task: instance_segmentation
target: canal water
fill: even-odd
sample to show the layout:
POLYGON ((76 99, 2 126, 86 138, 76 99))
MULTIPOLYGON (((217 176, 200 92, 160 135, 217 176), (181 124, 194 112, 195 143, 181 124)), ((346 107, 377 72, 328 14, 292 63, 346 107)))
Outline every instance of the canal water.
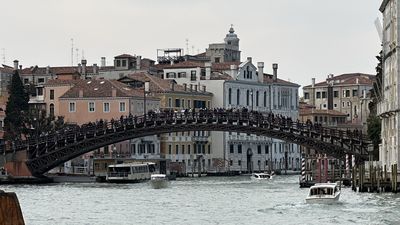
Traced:
POLYGON ((197 224, 201 225, 212 224, 230 225, 235 224, 400 224, 400 194, 385 193, 381 194, 359 193, 352 192, 350 188, 343 188, 340 203, 331 205, 312 205, 304 203, 308 189, 299 189, 298 184, 298 176, 275 176, 274 180, 266 182, 252 182, 248 176, 239 176, 235 177, 217 177, 185 178, 171 181, 169 188, 163 189, 152 189, 148 183, 131 184, 81 183, 69 183, 45 185, 0 186, 3 190, 17 193, 24 216, 27 225, 96 224, 185 224, 197 224))

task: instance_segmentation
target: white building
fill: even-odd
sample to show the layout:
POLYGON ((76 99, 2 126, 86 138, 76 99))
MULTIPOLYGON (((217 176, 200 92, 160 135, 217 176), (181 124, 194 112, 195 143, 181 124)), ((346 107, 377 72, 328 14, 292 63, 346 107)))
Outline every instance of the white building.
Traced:
POLYGON ((383 165, 387 167, 388 171, 391 171, 391 165, 396 164, 400 161, 399 147, 400 109, 399 87, 400 75, 399 71, 400 59, 399 46, 400 36, 398 35, 399 31, 400 6, 397 0, 384 0, 379 10, 383 13, 383 60, 382 64, 383 68, 382 87, 382 98, 378 105, 378 114, 382 118, 381 133, 382 142, 379 151, 379 158, 383 165))
MULTIPOLYGON (((263 69, 264 63, 258 63, 258 68, 254 66, 250 57, 245 61, 237 66, 238 63, 229 63, 230 70, 222 69, 217 72, 213 71, 212 68, 222 68, 215 64, 206 63, 203 67, 198 63, 192 63, 191 67, 189 62, 183 63, 181 68, 178 63, 171 67, 164 69, 165 79, 175 79, 178 84, 189 85, 195 89, 206 87, 207 91, 213 93, 211 108, 246 108, 255 110, 266 113, 271 112, 290 117, 295 121, 298 116, 298 91, 299 85, 278 79, 277 74, 278 65, 274 63, 274 75, 264 74, 263 69), (188 78, 187 74, 193 74, 193 77, 188 78)), ((225 163, 226 169, 245 172, 256 171, 260 171, 268 169, 281 170, 285 169, 285 164, 288 164, 287 169, 299 169, 300 152, 297 145, 265 137, 261 137, 241 133, 223 132, 212 132, 212 142, 211 151, 214 159, 222 159, 225 163)))

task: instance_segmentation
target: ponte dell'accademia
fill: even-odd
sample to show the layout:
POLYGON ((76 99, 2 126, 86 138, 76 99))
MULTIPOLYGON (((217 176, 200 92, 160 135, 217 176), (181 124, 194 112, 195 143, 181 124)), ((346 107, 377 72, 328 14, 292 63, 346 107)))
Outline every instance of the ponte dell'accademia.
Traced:
POLYGON ((15 143, 6 151, 19 152, 25 152, 27 156, 26 165, 33 176, 40 176, 59 165, 85 153, 89 152, 101 147, 129 139, 171 132, 194 131, 204 130, 209 131, 224 131, 241 132, 274 138, 297 144, 306 147, 320 150, 320 152, 334 157, 343 159, 346 154, 353 154, 361 161, 367 158, 368 139, 361 133, 353 131, 346 132, 335 129, 329 129, 318 125, 306 124, 295 122, 288 118, 270 114, 262 114, 255 111, 239 110, 221 110, 202 110, 197 112, 186 110, 182 112, 165 112, 148 114, 140 117, 126 117, 112 123, 91 123, 67 129, 48 131, 46 135, 15 143))

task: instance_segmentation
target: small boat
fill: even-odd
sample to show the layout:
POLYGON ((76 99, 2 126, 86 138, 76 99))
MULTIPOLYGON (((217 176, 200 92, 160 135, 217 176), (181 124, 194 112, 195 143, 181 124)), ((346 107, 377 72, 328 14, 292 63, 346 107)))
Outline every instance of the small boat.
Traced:
POLYGON ((334 203, 338 201, 341 193, 340 189, 336 183, 318 183, 313 186, 310 187, 308 197, 307 195, 306 202, 309 203, 334 203))
POLYGON ((251 179, 254 180, 268 180, 272 179, 273 175, 272 174, 262 173, 254 173, 251 175, 251 179))
POLYGON ((152 174, 151 176, 150 183, 153 188, 156 189, 166 188, 168 185, 168 177, 164 174, 152 174))

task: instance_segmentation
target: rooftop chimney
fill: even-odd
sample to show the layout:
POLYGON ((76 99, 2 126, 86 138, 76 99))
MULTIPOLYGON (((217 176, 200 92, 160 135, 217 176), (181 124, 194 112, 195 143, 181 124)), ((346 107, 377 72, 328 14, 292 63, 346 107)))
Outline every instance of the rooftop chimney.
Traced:
POLYGON ((112 87, 112 97, 116 97, 117 96, 117 92, 116 88, 112 87))
POLYGON ((19 61, 17 60, 12 61, 14 62, 14 70, 18 70, 18 65, 19 61))
POLYGON ((47 66, 46 69, 46 74, 49 75, 50 73, 50 66, 47 66))
POLYGON ((264 66, 264 62, 259 62, 257 63, 258 71, 258 81, 261 83, 265 82, 264 81, 264 74, 263 70, 264 66))
POLYGON ((81 75, 82 71, 82 67, 80 63, 79 62, 77 69, 78 69, 78 73, 80 73, 81 75))
POLYGON ((176 82, 172 81, 170 83, 170 87, 172 91, 174 91, 175 83, 176 82))
POLYGON ((252 62, 252 57, 247 57, 247 62, 248 60, 251 64, 252 62))
POLYGON ((98 74, 98 68, 97 64, 93 64, 93 72, 94 74, 98 74))
POLYGON ((203 92, 206 92, 206 85, 203 85, 202 88, 203 92))
POLYGON ((136 69, 139 70, 141 69, 141 56, 137 56, 136 59, 136 69))
POLYGON ((238 68, 237 70, 237 65, 230 65, 231 75, 231 76, 235 81, 237 77, 238 68))
POLYGON ((205 65, 205 78, 206 80, 210 80, 211 72, 211 64, 210 62, 206 62, 205 65))
POLYGON ((315 78, 312 78, 312 86, 314 89, 315 85, 315 78))
POLYGON ((101 65, 102 69, 104 67, 106 67, 106 57, 101 57, 101 65))
POLYGON ((19 69, 22 70, 22 65, 19 65, 19 69))
POLYGON ((184 90, 185 91, 187 91, 187 84, 185 83, 183 84, 184 90))
POLYGON ((193 91, 193 84, 190 84, 190 91, 193 91))
POLYGON ((356 84, 359 84, 359 78, 357 76, 356 80, 356 84))
POLYGON ((86 65, 87 61, 84 59, 81 60, 82 66, 82 74, 85 75, 85 79, 86 77, 86 65))
POLYGON ((275 63, 273 65, 273 81, 277 81, 278 69, 278 65, 279 64, 275 63))

